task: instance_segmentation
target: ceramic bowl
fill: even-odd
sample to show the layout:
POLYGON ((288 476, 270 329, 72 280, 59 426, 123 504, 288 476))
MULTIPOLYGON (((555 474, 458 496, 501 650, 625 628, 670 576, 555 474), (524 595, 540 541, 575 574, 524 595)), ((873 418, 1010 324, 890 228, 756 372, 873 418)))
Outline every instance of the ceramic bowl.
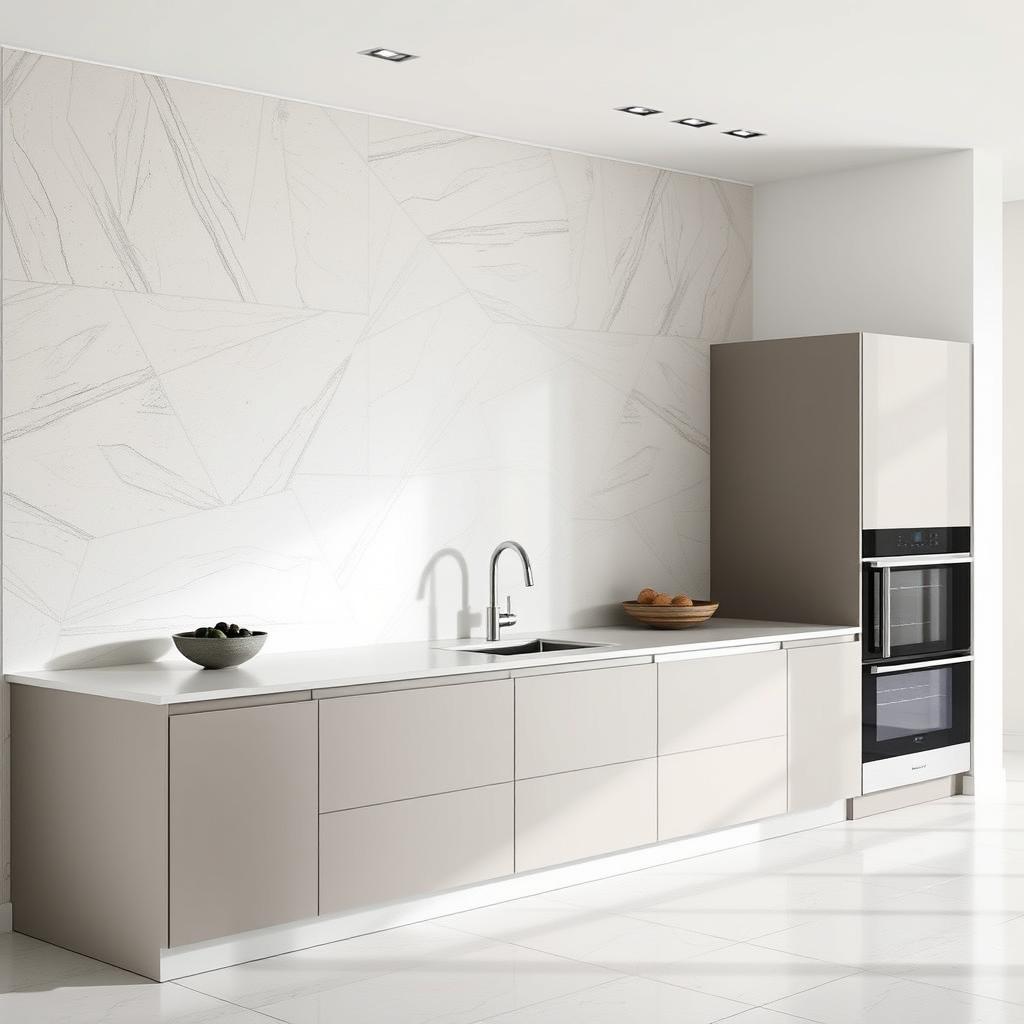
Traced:
POLYGON ((266 631, 254 631, 252 636, 244 637, 212 638, 196 638, 192 632, 176 633, 172 638, 175 645, 183 656, 204 668, 213 669, 232 667, 245 663, 256 655, 262 649, 267 637, 266 631))

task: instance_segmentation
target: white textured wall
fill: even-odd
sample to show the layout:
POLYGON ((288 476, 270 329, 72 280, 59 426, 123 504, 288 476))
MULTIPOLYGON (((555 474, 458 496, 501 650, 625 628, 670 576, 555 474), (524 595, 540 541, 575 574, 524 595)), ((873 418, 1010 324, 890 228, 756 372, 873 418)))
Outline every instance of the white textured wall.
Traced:
POLYGON ((1002 588, 1002 344, 1000 306, 1002 283, 1001 192, 999 161, 986 153, 962 152, 786 181, 756 188, 754 199, 754 336, 758 338, 864 330, 974 343, 974 502, 975 600, 974 774, 980 791, 998 793, 1002 785, 1003 631, 1002 588))
MULTIPOLYGON (((1021 455, 1024 444, 1024 406, 1019 399, 1024 389, 1024 200, 1004 205, 1004 396, 1005 400, 1004 453, 1004 565, 1008 567, 1004 587, 1005 614, 1008 622, 1024 621, 1024 592, 1020 587, 1021 569, 1024 565, 1024 535, 1019 528, 1024 521, 1024 460, 1021 455)), ((1011 648, 1016 638, 1009 630, 1004 647, 1005 685, 1004 703, 1006 732, 1012 736, 1015 747, 1024 750, 1024 671, 1011 648)))
POLYGON ((708 343, 750 336, 751 192, 742 186, 8 50, 3 52, 4 660, 6 669, 133 660, 165 653, 170 632, 224 617, 268 629, 277 650, 459 635, 481 624, 488 553, 501 538, 521 539, 533 557, 538 586, 526 593, 514 564, 503 569, 525 630, 607 621, 616 602, 646 584, 705 595, 708 584, 708 343))

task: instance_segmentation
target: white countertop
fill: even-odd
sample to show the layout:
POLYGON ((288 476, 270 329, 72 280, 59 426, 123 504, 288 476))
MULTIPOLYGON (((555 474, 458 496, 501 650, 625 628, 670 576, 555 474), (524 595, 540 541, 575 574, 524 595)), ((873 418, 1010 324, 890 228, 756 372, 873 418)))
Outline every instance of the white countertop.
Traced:
POLYGON ((639 656, 651 656, 772 642, 856 635, 856 626, 830 626, 713 618, 701 626, 681 631, 659 631, 640 627, 616 626, 503 635, 503 642, 539 637, 611 646, 512 656, 468 653, 449 649, 473 643, 486 644, 485 640, 456 640, 374 645, 331 650, 260 655, 241 667, 205 671, 179 658, 126 666, 7 673, 8 682, 104 697, 162 705, 272 693, 419 679, 639 656))

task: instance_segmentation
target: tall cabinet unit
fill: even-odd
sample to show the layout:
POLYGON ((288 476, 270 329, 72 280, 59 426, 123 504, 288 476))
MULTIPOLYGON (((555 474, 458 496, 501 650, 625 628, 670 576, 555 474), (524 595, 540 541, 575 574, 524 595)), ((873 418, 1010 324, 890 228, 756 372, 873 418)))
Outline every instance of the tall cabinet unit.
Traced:
MULTIPOLYGON (((713 594, 727 616, 785 621, 857 624, 865 635, 864 667, 843 665, 840 677, 829 677, 841 694, 824 697, 815 689, 826 667, 812 650, 790 660, 791 734, 803 732, 807 740, 789 755, 809 769, 827 746, 856 746, 865 765, 861 793, 967 770, 970 753, 960 736, 969 729, 970 648, 971 402, 971 345, 908 337, 852 333, 713 346, 711 361, 711 552, 713 594), (958 739, 959 753, 954 762, 937 754, 946 737, 958 739), (897 765, 893 740, 909 751, 897 765), (816 737, 810 720, 819 716, 824 724, 816 737)), ((790 807, 815 804, 819 780, 827 793, 849 786, 853 773, 827 781, 802 770, 790 793, 790 807)))

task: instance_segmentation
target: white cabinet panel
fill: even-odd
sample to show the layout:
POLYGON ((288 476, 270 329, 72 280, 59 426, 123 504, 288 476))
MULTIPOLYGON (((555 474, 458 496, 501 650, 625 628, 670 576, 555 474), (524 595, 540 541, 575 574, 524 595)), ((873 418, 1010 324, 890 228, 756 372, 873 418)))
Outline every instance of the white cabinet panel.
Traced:
POLYGON ((659 722, 658 749, 660 754, 676 753, 786 734, 786 653, 781 650, 659 662, 659 722))
POLYGON ((657 716, 657 671, 655 665, 611 667, 515 678, 516 734, 516 778, 524 778, 653 757, 656 752, 657 716))
POLYGON ((788 810, 794 812, 821 807, 835 801, 859 795, 861 783, 861 746, 862 730, 860 645, 855 643, 789 649, 787 653, 789 689, 789 793, 788 810))
POLYGON ((324 812, 511 781, 513 766, 513 689, 511 680, 493 680, 484 682, 433 686, 416 689, 333 698, 320 701, 320 809, 324 812))
POLYGON ((324 914, 442 891, 513 874, 513 784, 505 784, 320 815, 320 914, 324 914))
POLYGON ((709 831, 784 813, 787 808, 787 746, 785 736, 659 757, 659 839, 669 839, 709 831))
POLYGON ((971 525, 971 345, 924 339, 865 334, 862 343, 863 377, 863 529, 869 529, 971 525))
POLYGON ((657 761, 653 759, 588 769, 516 782, 516 871, 521 872, 656 842, 657 836, 657 761))

